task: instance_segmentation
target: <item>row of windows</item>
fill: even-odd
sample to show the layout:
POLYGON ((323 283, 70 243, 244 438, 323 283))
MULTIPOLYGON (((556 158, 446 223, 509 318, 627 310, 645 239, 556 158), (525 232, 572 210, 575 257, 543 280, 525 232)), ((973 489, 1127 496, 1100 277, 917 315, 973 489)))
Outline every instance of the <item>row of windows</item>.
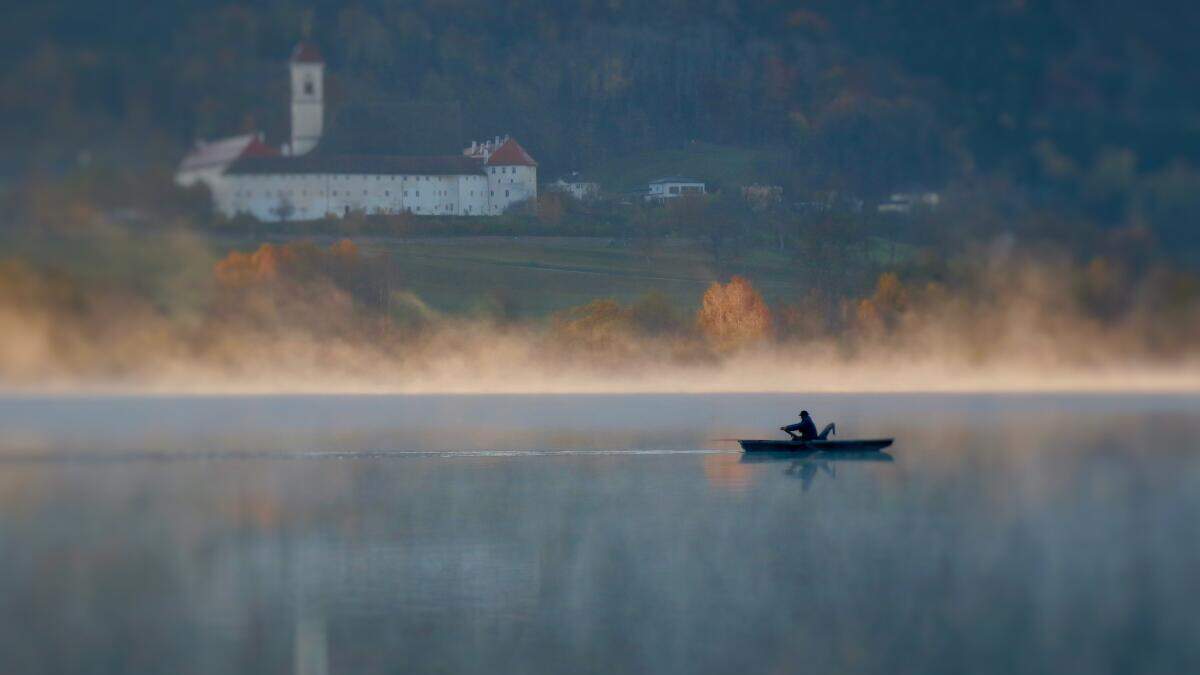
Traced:
MULTIPOLYGON (((268 197, 274 196, 285 197, 291 197, 295 194, 294 190, 281 190, 264 190, 261 196, 268 197)), ((254 197, 256 193, 252 190, 239 190, 234 191, 234 197, 254 197)), ((340 196, 347 197, 352 193, 348 190, 330 190, 330 197, 340 196)), ((434 196, 444 197, 449 195, 449 191, 445 190, 434 191, 434 196)), ((420 197, 420 190, 412 190, 412 197, 420 197)), ((313 196, 324 197, 325 191, 316 191, 313 196)), ((305 197, 309 196, 308 190, 300 190, 300 196, 305 197)), ((410 190, 404 190, 402 194, 405 198, 410 196, 410 190)), ((362 196, 370 196, 368 190, 362 190, 362 196)), ((504 197, 510 197, 510 190, 504 190, 504 197)), ((468 192, 471 197, 475 197, 476 191, 472 190, 468 192)), ((391 196, 390 190, 384 190, 384 196, 391 196)), ((495 196, 495 190, 489 190, 489 196, 495 196)))
MULTIPOLYGON (((294 197, 294 190, 264 190, 261 196, 268 197, 276 196, 281 197, 294 197)), ((233 196, 253 198, 256 194, 251 190, 236 190, 233 196)), ((330 197, 351 197, 350 191, 330 190, 330 197)), ((448 197, 448 191, 434 191, 434 196, 448 197)), ((300 196, 305 197, 309 196, 307 190, 300 190, 300 196)), ((325 197, 324 191, 314 192, 314 196, 325 197)), ((420 190, 414 190, 412 196, 420 198, 420 190)), ((505 189, 503 197, 510 198, 510 190, 505 189)), ((410 191, 403 190, 403 197, 410 197, 410 191)), ((495 190, 489 190, 489 196, 495 197, 495 190)), ((363 190, 362 195, 370 197, 368 190, 363 190)), ((384 196, 390 196, 390 190, 384 190, 384 196)), ((470 190, 470 196, 475 197, 475 190, 470 190)), ((672 188, 672 194, 676 189, 672 188)))
MULTIPOLYGON (((289 197, 294 196, 294 190, 265 190, 261 195, 266 197, 277 196, 282 197, 286 196, 289 197)), ((251 197, 255 196, 254 191, 250 190, 236 190, 234 195, 238 197, 251 197)), ((339 196, 347 197, 351 194, 349 190, 337 191, 339 190, 331 190, 329 195, 334 197, 339 196)), ((434 196, 447 196, 449 191, 435 191, 434 196)), ((316 191, 313 196, 324 197, 325 191, 316 191)), ((300 190, 300 196, 309 196, 307 190, 300 190)), ((412 191, 414 197, 420 197, 420 190, 412 191)), ((369 191, 363 189, 362 196, 369 196, 369 191)), ((403 195, 405 198, 409 196, 410 191, 404 190, 403 195)), ((390 190, 384 190, 384 196, 390 196, 390 190)), ((471 196, 474 196, 474 191, 471 191, 471 196)))
MULTIPOLYGON (((453 205, 446 204, 436 206, 431 209, 427 209, 423 207, 410 208, 401 210, 395 209, 376 208, 371 210, 371 213, 380 214, 393 214, 405 212, 414 213, 424 213, 441 210, 451 212, 454 210, 453 205)), ((342 210, 344 214, 348 215, 356 208, 350 205, 343 205, 342 210)), ((473 213, 472 208, 469 204, 463 209, 463 213, 469 215, 473 213)), ((307 213, 308 209, 302 206, 296 209, 302 213, 307 213)), ((246 211, 239 211, 239 213, 249 213, 246 211)), ((273 211, 270 215, 276 215, 273 211)))
MULTIPOLYGON (((385 177, 390 181, 394 181, 398 178, 403 182, 410 180, 419 181, 451 180, 462 176, 457 175, 443 177, 398 175, 375 175, 374 179, 381 182, 385 177)), ((365 181, 370 180, 372 176, 364 175, 340 174, 308 174, 307 177, 322 180, 342 180, 347 181, 357 178, 365 181)), ((267 174, 250 177, 271 180, 290 180, 298 178, 299 174, 278 174, 268 175, 267 174)), ((465 177, 483 180, 483 177, 471 176, 465 177)))
MULTIPOLYGON (((499 173, 504 174, 509 173, 509 167, 499 167, 499 173)), ((497 167, 490 167, 490 173, 494 175, 497 173, 497 167)), ((512 170, 511 173, 516 174, 517 172, 517 167, 511 167, 512 170)))

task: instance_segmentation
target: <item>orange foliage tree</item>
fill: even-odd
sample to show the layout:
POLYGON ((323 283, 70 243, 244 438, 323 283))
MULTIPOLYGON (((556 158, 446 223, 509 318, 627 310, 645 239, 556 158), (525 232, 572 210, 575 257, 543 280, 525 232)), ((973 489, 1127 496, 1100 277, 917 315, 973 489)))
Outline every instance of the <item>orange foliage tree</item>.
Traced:
POLYGON ((773 332, 773 321, 771 311, 762 297, 749 281, 739 276, 734 276, 727 284, 713 283, 705 293, 697 318, 700 329, 713 345, 722 350, 732 350, 769 339, 773 332))
POLYGON ((252 253, 233 251, 215 265, 214 273, 218 281, 227 285, 242 285, 280 280, 299 280, 316 276, 336 276, 347 269, 357 266, 360 262, 358 248, 353 242, 344 239, 323 250, 313 243, 303 242, 279 245, 263 244, 252 253))
POLYGON ((908 311, 912 303, 910 292, 895 273, 890 272, 880 275, 872 297, 859 300, 855 306, 855 325, 860 331, 877 334, 895 329, 904 313, 908 311))

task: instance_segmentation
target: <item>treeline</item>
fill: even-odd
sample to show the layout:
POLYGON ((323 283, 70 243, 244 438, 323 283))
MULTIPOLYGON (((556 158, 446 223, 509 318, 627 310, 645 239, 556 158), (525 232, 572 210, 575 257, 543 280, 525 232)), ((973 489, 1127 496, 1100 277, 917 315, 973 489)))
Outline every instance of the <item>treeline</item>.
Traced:
POLYGON ((1044 140, 1077 164, 1088 165, 1102 148, 1127 148, 1149 170, 1194 157, 1200 133, 1192 122, 1200 90, 1191 40, 1200 9, 1182 5, 1167 13, 1135 1, 1108 3, 1102 13, 1077 0, 900 3, 674 0, 652 3, 521 1, 443 3, 431 0, 289 3, 208 3, 191 0, 169 4, 51 0, 33 9, 9 12, 0 33, 0 111, 9 173, 102 158, 166 162, 192 140, 262 127, 276 142, 288 133, 284 58, 306 32, 330 60, 335 99, 389 98, 462 102, 470 137, 512 132, 527 142, 550 171, 578 168, 647 148, 674 147, 694 139, 741 145, 783 144, 793 151, 792 180, 874 195, 905 182, 939 183, 976 170, 1004 170, 1024 182, 1042 177, 1034 148, 1044 140))
MULTIPOLYGON (((52 0, 8 13, 0 33, 0 113, 2 226, 88 228, 97 221, 220 224, 206 213, 202 195, 175 192, 169 183, 172 169, 192 140, 263 128, 275 144, 288 134, 286 58, 292 46, 307 34, 329 59, 332 102, 378 98, 462 102, 468 138, 513 132, 539 157, 543 179, 649 149, 681 148, 694 141, 785 149, 768 173, 792 203, 835 192, 872 202, 893 190, 934 189, 958 198, 926 227, 904 226, 913 245, 942 239, 985 240, 1006 232, 1083 249, 1085 260, 1099 243, 1123 237, 1194 266, 1200 258, 1200 126, 1200 68, 1192 45, 1200 4, 1161 8, 1130 0, 1106 4, 1102 13, 1081 0, 891 2, 668 0, 652 4, 547 0, 448 3, 432 0, 289 3, 149 3, 52 0)), ((552 203, 547 216, 498 224, 507 232, 598 234, 682 229, 637 212, 554 216, 552 203)), ((721 227, 695 226, 720 256, 736 258, 745 228, 733 219, 705 218, 721 227)), ((805 231, 828 235, 872 224, 857 216, 805 231)), ((399 226, 466 233, 479 225, 441 222, 399 226)), ((369 232, 396 226, 368 219, 347 225, 369 232)))

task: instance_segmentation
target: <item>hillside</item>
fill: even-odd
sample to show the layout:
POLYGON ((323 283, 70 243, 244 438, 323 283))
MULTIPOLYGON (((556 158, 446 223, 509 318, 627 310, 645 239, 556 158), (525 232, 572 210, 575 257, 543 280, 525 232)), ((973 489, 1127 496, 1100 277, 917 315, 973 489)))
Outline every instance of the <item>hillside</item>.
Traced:
POLYGON ((788 175, 789 156, 785 148, 758 148, 730 146, 692 141, 681 148, 653 149, 607 160, 585 171, 585 175, 601 184, 606 191, 621 192, 644 187, 649 180, 668 175, 683 175, 699 178, 718 188, 725 185, 742 185, 755 183, 778 184, 788 175))

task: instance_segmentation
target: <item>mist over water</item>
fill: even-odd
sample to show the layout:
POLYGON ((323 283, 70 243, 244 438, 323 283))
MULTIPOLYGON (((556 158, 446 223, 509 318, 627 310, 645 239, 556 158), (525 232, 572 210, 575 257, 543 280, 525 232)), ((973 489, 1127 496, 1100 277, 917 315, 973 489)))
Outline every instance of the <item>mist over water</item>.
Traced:
POLYGON ((1200 553, 1193 520, 1200 506, 1200 400, 1193 395, 826 395, 399 396, 1 399, 0 408, 0 590, 0 649, 13 672, 798 672, 1189 672, 1200 666, 1193 607, 1200 553), (726 438, 771 436, 803 406, 847 437, 895 436, 888 462, 746 462, 726 438))

